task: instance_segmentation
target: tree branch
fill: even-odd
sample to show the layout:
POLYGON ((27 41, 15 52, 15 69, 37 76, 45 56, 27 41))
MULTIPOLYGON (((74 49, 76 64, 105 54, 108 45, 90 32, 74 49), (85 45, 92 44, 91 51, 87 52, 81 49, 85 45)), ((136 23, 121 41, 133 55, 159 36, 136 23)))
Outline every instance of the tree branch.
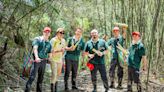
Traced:
POLYGON ((20 18, 16 21, 16 23, 20 21, 22 19, 36 10, 41 7, 48 3, 50 1, 46 1, 48 2, 45 2, 39 6, 31 10, 20 18))

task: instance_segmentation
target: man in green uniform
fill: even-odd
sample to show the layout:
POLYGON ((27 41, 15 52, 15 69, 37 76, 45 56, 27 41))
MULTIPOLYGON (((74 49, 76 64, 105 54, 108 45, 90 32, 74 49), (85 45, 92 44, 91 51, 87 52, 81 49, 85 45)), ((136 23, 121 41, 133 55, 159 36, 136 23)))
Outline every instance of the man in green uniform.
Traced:
POLYGON ((90 58, 89 63, 93 64, 94 68, 95 69, 91 70, 91 78, 93 86, 94 87, 93 92, 97 92, 97 83, 96 85, 97 79, 97 71, 99 71, 104 84, 105 92, 108 92, 109 86, 108 87, 108 82, 106 74, 105 59, 104 55, 107 54, 107 49, 108 47, 105 41, 106 40, 100 39, 99 39, 98 35, 98 31, 95 29, 91 31, 91 40, 90 40, 86 43, 85 50, 84 49, 86 56, 87 54, 90 58))
POLYGON ((45 70, 46 64, 48 57, 48 55, 51 51, 51 45, 48 39, 50 35, 51 29, 49 27, 45 27, 43 31, 43 35, 35 38, 33 42, 32 43, 33 48, 34 62, 33 62, 31 70, 29 79, 26 84, 25 92, 30 92, 30 90, 32 83, 34 80, 36 76, 36 75, 38 71, 37 87, 36 91, 38 92, 42 92, 42 83, 45 70))
POLYGON ((118 67, 117 73, 118 79, 118 84, 117 88, 121 89, 122 87, 123 72, 123 68, 120 64, 121 61, 119 61, 119 53, 117 47, 118 43, 122 46, 123 46, 126 36, 126 27, 123 27, 123 31, 121 36, 120 34, 120 30, 119 27, 114 27, 112 31, 113 31, 113 35, 114 37, 110 39, 109 39, 107 43, 108 43, 110 49, 112 49, 112 57, 110 67, 109 74, 111 81, 110 88, 114 88, 114 84, 115 72, 116 67, 118 67))
POLYGON ((76 79, 78 67, 79 59, 81 52, 82 51, 83 51, 85 43, 84 42, 82 38, 82 29, 80 28, 76 28, 75 33, 76 34, 72 37, 68 39, 68 43, 66 49, 65 47, 66 52, 65 57, 65 65, 66 63, 65 67, 66 71, 65 69, 64 81, 65 85, 65 90, 69 90, 68 85, 68 81, 71 70, 72 72, 72 89, 77 89, 75 90, 79 89, 76 87, 76 79))
POLYGON ((137 85, 137 91, 139 92, 143 91, 141 89, 141 85, 140 81, 139 76, 141 72, 146 70, 147 66, 146 59, 145 48, 140 39, 141 36, 139 32, 133 32, 132 35, 132 40, 133 38, 132 44, 129 49, 128 64, 128 92, 132 92, 132 82, 134 81, 137 85), (141 60, 143 64, 142 70, 140 72, 141 60))

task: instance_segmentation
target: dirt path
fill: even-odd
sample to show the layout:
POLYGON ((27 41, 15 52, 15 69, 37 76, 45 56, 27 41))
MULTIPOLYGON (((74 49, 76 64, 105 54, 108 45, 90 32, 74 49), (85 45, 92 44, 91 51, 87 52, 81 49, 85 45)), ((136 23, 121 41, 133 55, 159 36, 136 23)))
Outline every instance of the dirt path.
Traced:
MULTIPOLYGON (((68 91, 67 92, 92 92, 93 88, 91 80, 90 71, 86 70, 85 70, 78 72, 77 83, 77 88, 78 86, 79 90, 71 90, 71 78, 69 80, 69 88, 70 90, 68 91)), ((50 73, 46 73, 45 76, 43 84, 43 92, 51 92, 50 89, 50 73)), ((24 82, 20 84, 20 87, 16 88, 11 88, 10 86, 6 87, 6 89, 2 92, 25 92, 23 91, 24 89, 26 80, 24 80, 24 82)), ((164 85, 163 87, 161 86, 157 87, 159 86, 156 84, 154 84, 150 83, 149 85, 149 89, 150 91, 148 92, 164 92, 164 90, 160 90, 160 89, 164 89, 164 85), (157 88, 160 91, 156 91, 157 88), (153 89, 155 90, 152 90, 153 89)), ((127 76, 125 73, 123 81, 123 89, 121 90, 116 89, 112 89, 110 88, 108 92, 126 92, 127 88, 126 90, 127 82, 127 76)), ((63 72, 59 79, 58 84, 58 91, 56 92, 65 92, 67 91, 64 91, 64 74, 63 72)), ((99 73, 98 71, 97 80, 97 92, 104 92, 105 90, 103 86, 103 84, 99 73)), ((32 91, 30 92, 36 92, 36 79, 33 83, 32 87, 32 91)), ((136 86, 134 83, 133 88, 133 92, 137 92, 136 86)), ((143 89, 145 86, 145 85, 142 81, 143 89)), ((109 85, 110 84, 110 80, 108 80, 109 85)), ((144 90, 146 89, 144 89, 143 92, 145 92, 144 90)), ((114 85, 117 86, 117 84, 114 85)), ((143 77, 142 75, 141 78, 143 77)), ((21 81, 23 81, 22 79, 21 81)))
MULTIPOLYGON (((71 90, 71 83, 71 79, 69 79, 69 88, 70 90, 68 91, 67 92, 92 92, 93 88, 91 80, 90 72, 85 70, 83 71, 82 71, 78 74, 77 81, 77 88, 78 86, 79 90, 71 90)), ((101 81, 100 75, 101 74, 97 73, 98 74, 97 79, 98 77, 97 82, 97 92, 104 92, 105 90, 103 86, 102 79, 101 81)), ((64 82, 63 78, 64 74, 63 73, 59 79, 58 86, 58 92, 65 92, 67 91, 64 91, 64 82)), ((123 85, 123 88, 125 89, 121 90, 113 89, 109 89, 109 91, 107 92, 124 92, 126 89, 126 85, 123 85)), ((44 90, 47 92, 50 92, 50 90, 48 89, 44 90)))

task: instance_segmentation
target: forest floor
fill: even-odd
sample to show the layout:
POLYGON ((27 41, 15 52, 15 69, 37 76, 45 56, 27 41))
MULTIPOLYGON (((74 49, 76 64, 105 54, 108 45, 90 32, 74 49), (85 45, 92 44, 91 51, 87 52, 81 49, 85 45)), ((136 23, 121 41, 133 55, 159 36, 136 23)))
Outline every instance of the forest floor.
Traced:
MULTIPOLYGON (((71 90, 71 77, 69 80, 69 88, 70 90, 66 92, 92 92, 93 88, 91 80, 90 72, 87 70, 80 70, 77 77, 77 88, 78 86, 79 90, 71 90)), ((20 76, 19 81, 20 82, 13 82, 11 87, 10 85, 9 85, 3 88, 5 89, 1 90, 3 92, 24 92, 25 84, 27 80, 27 77, 26 79, 22 79, 20 76)), ((152 77, 150 79, 148 87, 149 87, 149 91, 147 92, 164 92, 164 82, 159 81, 159 80, 152 77)), ((50 72, 46 72, 44 77, 43 88, 43 92, 51 92, 50 89, 50 72)), ((121 90, 114 88, 116 89, 112 89, 110 88, 108 92, 126 92, 127 84, 127 75, 125 71, 123 82, 123 89, 121 90)), ((65 92, 64 89, 64 74, 63 72, 59 79, 58 84, 58 91, 56 92, 65 92)), ((97 74, 97 91, 100 92, 104 92, 105 90, 103 86, 103 85, 99 72, 97 74)), ((142 74, 141 74, 140 78, 141 80, 143 91, 144 92, 145 92, 146 86, 146 75, 142 74)), ((35 92, 36 86, 36 79, 33 83, 32 87, 31 92, 35 92)), ((133 88, 133 92, 137 92, 136 86, 134 83, 133 88)), ((116 80, 115 86, 117 86, 117 82, 116 80)), ((110 81, 108 78, 108 80, 110 86, 110 81)), ((109 75, 108 73, 107 76, 109 75)), ((10 82, 12 82, 11 80, 10 82)))

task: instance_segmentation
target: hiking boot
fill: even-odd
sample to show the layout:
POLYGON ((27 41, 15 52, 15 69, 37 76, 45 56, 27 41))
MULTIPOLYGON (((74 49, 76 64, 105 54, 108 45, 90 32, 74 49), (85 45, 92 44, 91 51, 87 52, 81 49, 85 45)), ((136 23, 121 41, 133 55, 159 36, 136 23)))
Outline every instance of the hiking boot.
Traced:
POLYGON ((108 87, 113 88, 114 88, 116 87, 112 84, 108 87))
POLYGON ((95 90, 94 88, 92 92, 97 92, 96 88, 95 90))
POLYGON ((141 85, 142 84, 137 84, 137 92, 142 92, 141 85))
POLYGON ((132 86, 130 85, 128 85, 127 90, 127 92, 134 92, 132 90, 132 86))
POLYGON ((122 78, 118 78, 118 84, 117 89, 123 89, 122 86, 122 78))
POLYGON ((118 85, 117 88, 118 89, 123 89, 122 85, 118 85))
POLYGON ((73 86, 72 88, 73 90, 77 90, 79 89, 75 86, 73 86))
POLYGON ((68 86, 68 82, 65 82, 65 91, 68 91, 69 90, 68 86))
POLYGON ((26 83, 26 87, 24 92, 30 92, 31 85, 27 84, 26 83))
POLYGON ((93 91, 91 92, 97 92, 97 85, 94 84, 93 87, 93 91))
POLYGON ((51 87, 49 88, 51 88, 51 92, 54 92, 54 85, 55 84, 51 83, 51 87))
POLYGON ((105 92, 108 92, 109 89, 105 89, 105 92))
POLYGON ((65 87, 65 91, 68 91, 70 89, 67 87, 65 87))
POLYGON ((111 82, 110 86, 108 87, 111 88, 115 88, 114 83, 115 82, 111 82))
POLYGON ((55 83, 55 88, 54 92, 57 92, 57 88, 58 82, 55 83))

